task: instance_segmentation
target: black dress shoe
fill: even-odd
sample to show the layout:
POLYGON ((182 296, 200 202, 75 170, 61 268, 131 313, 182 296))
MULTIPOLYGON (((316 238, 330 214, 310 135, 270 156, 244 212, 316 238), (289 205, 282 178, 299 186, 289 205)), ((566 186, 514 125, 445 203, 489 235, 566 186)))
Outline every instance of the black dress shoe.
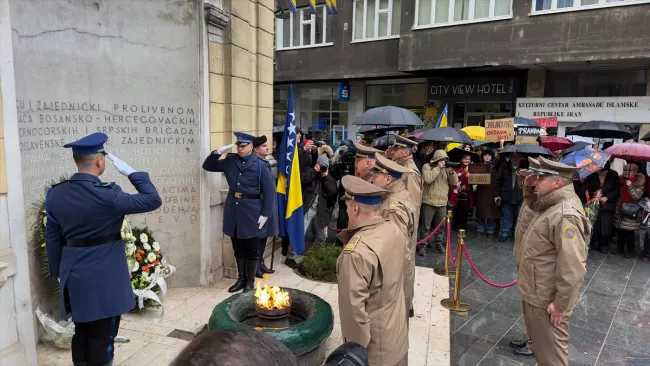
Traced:
POLYGON ((508 344, 512 347, 517 348, 521 348, 526 346, 527 342, 524 340, 520 340, 518 341, 512 341, 508 344))
POLYGON ((265 273, 270 274, 275 273, 275 270, 272 270, 267 267, 264 262, 260 262, 260 269, 262 273, 265 273))
POLYGON ((533 356, 534 354, 533 350, 525 346, 526 347, 518 348, 514 348, 513 351, 514 354, 524 356, 533 356))
POLYGON ((441 254, 445 254, 445 247, 441 244, 435 244, 434 249, 434 251, 441 254))
POLYGON ((410 309, 409 312, 409 318, 413 318, 414 316, 414 309, 410 309))
POLYGON ((426 256, 426 245, 418 245, 416 251, 417 255, 422 257, 426 256))
POLYGON ((298 264, 295 260, 291 259, 286 259, 284 263, 284 264, 293 269, 294 269, 298 268, 298 264))
POLYGON ((508 240, 508 237, 506 236, 500 236, 498 240, 500 242, 504 242, 508 240))

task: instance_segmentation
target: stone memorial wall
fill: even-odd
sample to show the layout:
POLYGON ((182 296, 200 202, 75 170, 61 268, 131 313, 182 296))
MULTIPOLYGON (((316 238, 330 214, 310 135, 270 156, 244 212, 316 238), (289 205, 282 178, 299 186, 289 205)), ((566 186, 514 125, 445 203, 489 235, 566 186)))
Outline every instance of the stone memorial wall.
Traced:
MULTIPOLYGON (((63 176, 69 176, 76 171, 69 149, 64 149, 62 145, 94 132, 104 132, 110 137, 106 149, 129 163, 137 170, 148 171, 162 198, 163 206, 154 212, 129 217, 136 226, 148 226, 177 270, 169 282, 176 286, 198 285, 200 266, 200 201, 199 185, 202 157, 200 152, 201 128, 199 55, 200 39, 200 2, 189 0, 134 1, 130 0, 92 1, 11 1, 11 12, 20 145, 26 206, 37 203, 43 198, 46 187, 63 176)), ((39 303, 38 294, 43 292, 40 270, 40 254, 38 242, 30 246, 30 262, 34 302, 39 303)), ((107 158, 107 169, 101 180, 117 182, 126 192, 136 192, 129 181, 115 170, 107 158)), ((35 211, 27 213, 28 227, 36 220, 35 211)))

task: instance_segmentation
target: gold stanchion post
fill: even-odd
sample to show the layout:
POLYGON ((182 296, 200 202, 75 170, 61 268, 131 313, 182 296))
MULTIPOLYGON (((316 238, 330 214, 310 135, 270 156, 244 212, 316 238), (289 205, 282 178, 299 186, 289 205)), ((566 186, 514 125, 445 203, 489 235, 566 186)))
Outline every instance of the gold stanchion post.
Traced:
MULTIPOLYGON (((451 250, 451 245, 449 236, 447 234, 447 227, 444 226, 439 229, 441 230, 445 230, 446 241, 445 254, 444 268, 435 268, 433 273, 439 274, 437 275, 453 278, 455 277, 456 271, 449 268, 449 256, 448 251, 451 250)), ((448 210, 446 219, 446 225, 451 225, 452 211, 448 210)))
POLYGON ((448 298, 441 300, 441 305, 445 308, 452 311, 459 312, 467 312, 472 309, 468 302, 461 301, 459 298, 461 276, 462 254, 463 253, 462 248, 464 246, 464 242, 465 230, 459 230, 459 241, 457 250, 456 263, 456 273, 458 274, 455 278, 454 294, 453 299, 448 298))

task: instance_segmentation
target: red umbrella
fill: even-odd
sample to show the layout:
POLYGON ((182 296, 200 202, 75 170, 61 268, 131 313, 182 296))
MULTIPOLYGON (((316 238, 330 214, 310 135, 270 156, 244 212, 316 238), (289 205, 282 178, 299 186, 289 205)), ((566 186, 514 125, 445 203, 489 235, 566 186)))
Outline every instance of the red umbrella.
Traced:
POLYGON ((650 145, 639 143, 622 143, 611 146, 604 151, 611 154, 612 158, 618 158, 634 162, 650 162, 650 145))
POLYGON ((545 136, 541 138, 541 146, 545 147, 552 151, 563 150, 570 147, 574 145, 572 141, 562 137, 552 136, 545 136))

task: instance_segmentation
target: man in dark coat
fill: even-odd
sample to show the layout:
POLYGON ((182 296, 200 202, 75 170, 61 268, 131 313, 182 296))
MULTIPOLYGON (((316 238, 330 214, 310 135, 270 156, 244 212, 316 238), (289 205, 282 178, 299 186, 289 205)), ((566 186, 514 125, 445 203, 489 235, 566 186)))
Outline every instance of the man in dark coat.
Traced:
POLYGON ((274 180, 271 170, 267 167, 268 161, 261 159, 252 153, 254 136, 239 132, 235 132, 237 149, 237 154, 229 153, 225 159, 220 159, 221 155, 231 149, 233 144, 224 146, 212 152, 205 160, 202 168, 209 172, 223 172, 230 188, 224 210, 223 233, 231 238, 238 270, 238 281, 227 290, 232 293, 242 290, 247 291, 253 290, 259 255, 259 238, 267 236, 265 225, 269 217, 273 216, 273 208, 275 201, 275 187, 274 180))
POLYGON ((111 154, 108 155, 116 169, 134 185, 138 193, 133 195, 123 192, 118 185, 98 179, 105 171, 105 157, 104 144, 108 138, 104 133, 95 133, 63 146, 72 149, 73 157, 78 170, 69 180, 54 186, 48 191, 45 206, 47 218, 45 238, 51 277, 60 279, 61 319, 67 319, 67 313, 71 313, 76 328, 72 341, 72 358, 75 366, 90 366, 111 365, 114 355, 114 339, 119 328, 121 315, 132 309, 135 304, 121 231, 125 215, 143 213, 155 210, 161 206, 162 201, 146 172, 137 172, 127 164, 111 154))
POLYGON ((523 199, 522 187, 517 182, 516 175, 518 170, 524 166, 520 166, 522 162, 522 157, 519 153, 515 153, 510 156, 505 158, 508 160, 501 168, 496 177, 496 190, 494 194, 494 199, 497 204, 500 204, 503 210, 503 217, 501 220, 501 231, 499 237, 500 242, 506 241, 510 234, 511 230, 515 228, 517 220, 523 199))

